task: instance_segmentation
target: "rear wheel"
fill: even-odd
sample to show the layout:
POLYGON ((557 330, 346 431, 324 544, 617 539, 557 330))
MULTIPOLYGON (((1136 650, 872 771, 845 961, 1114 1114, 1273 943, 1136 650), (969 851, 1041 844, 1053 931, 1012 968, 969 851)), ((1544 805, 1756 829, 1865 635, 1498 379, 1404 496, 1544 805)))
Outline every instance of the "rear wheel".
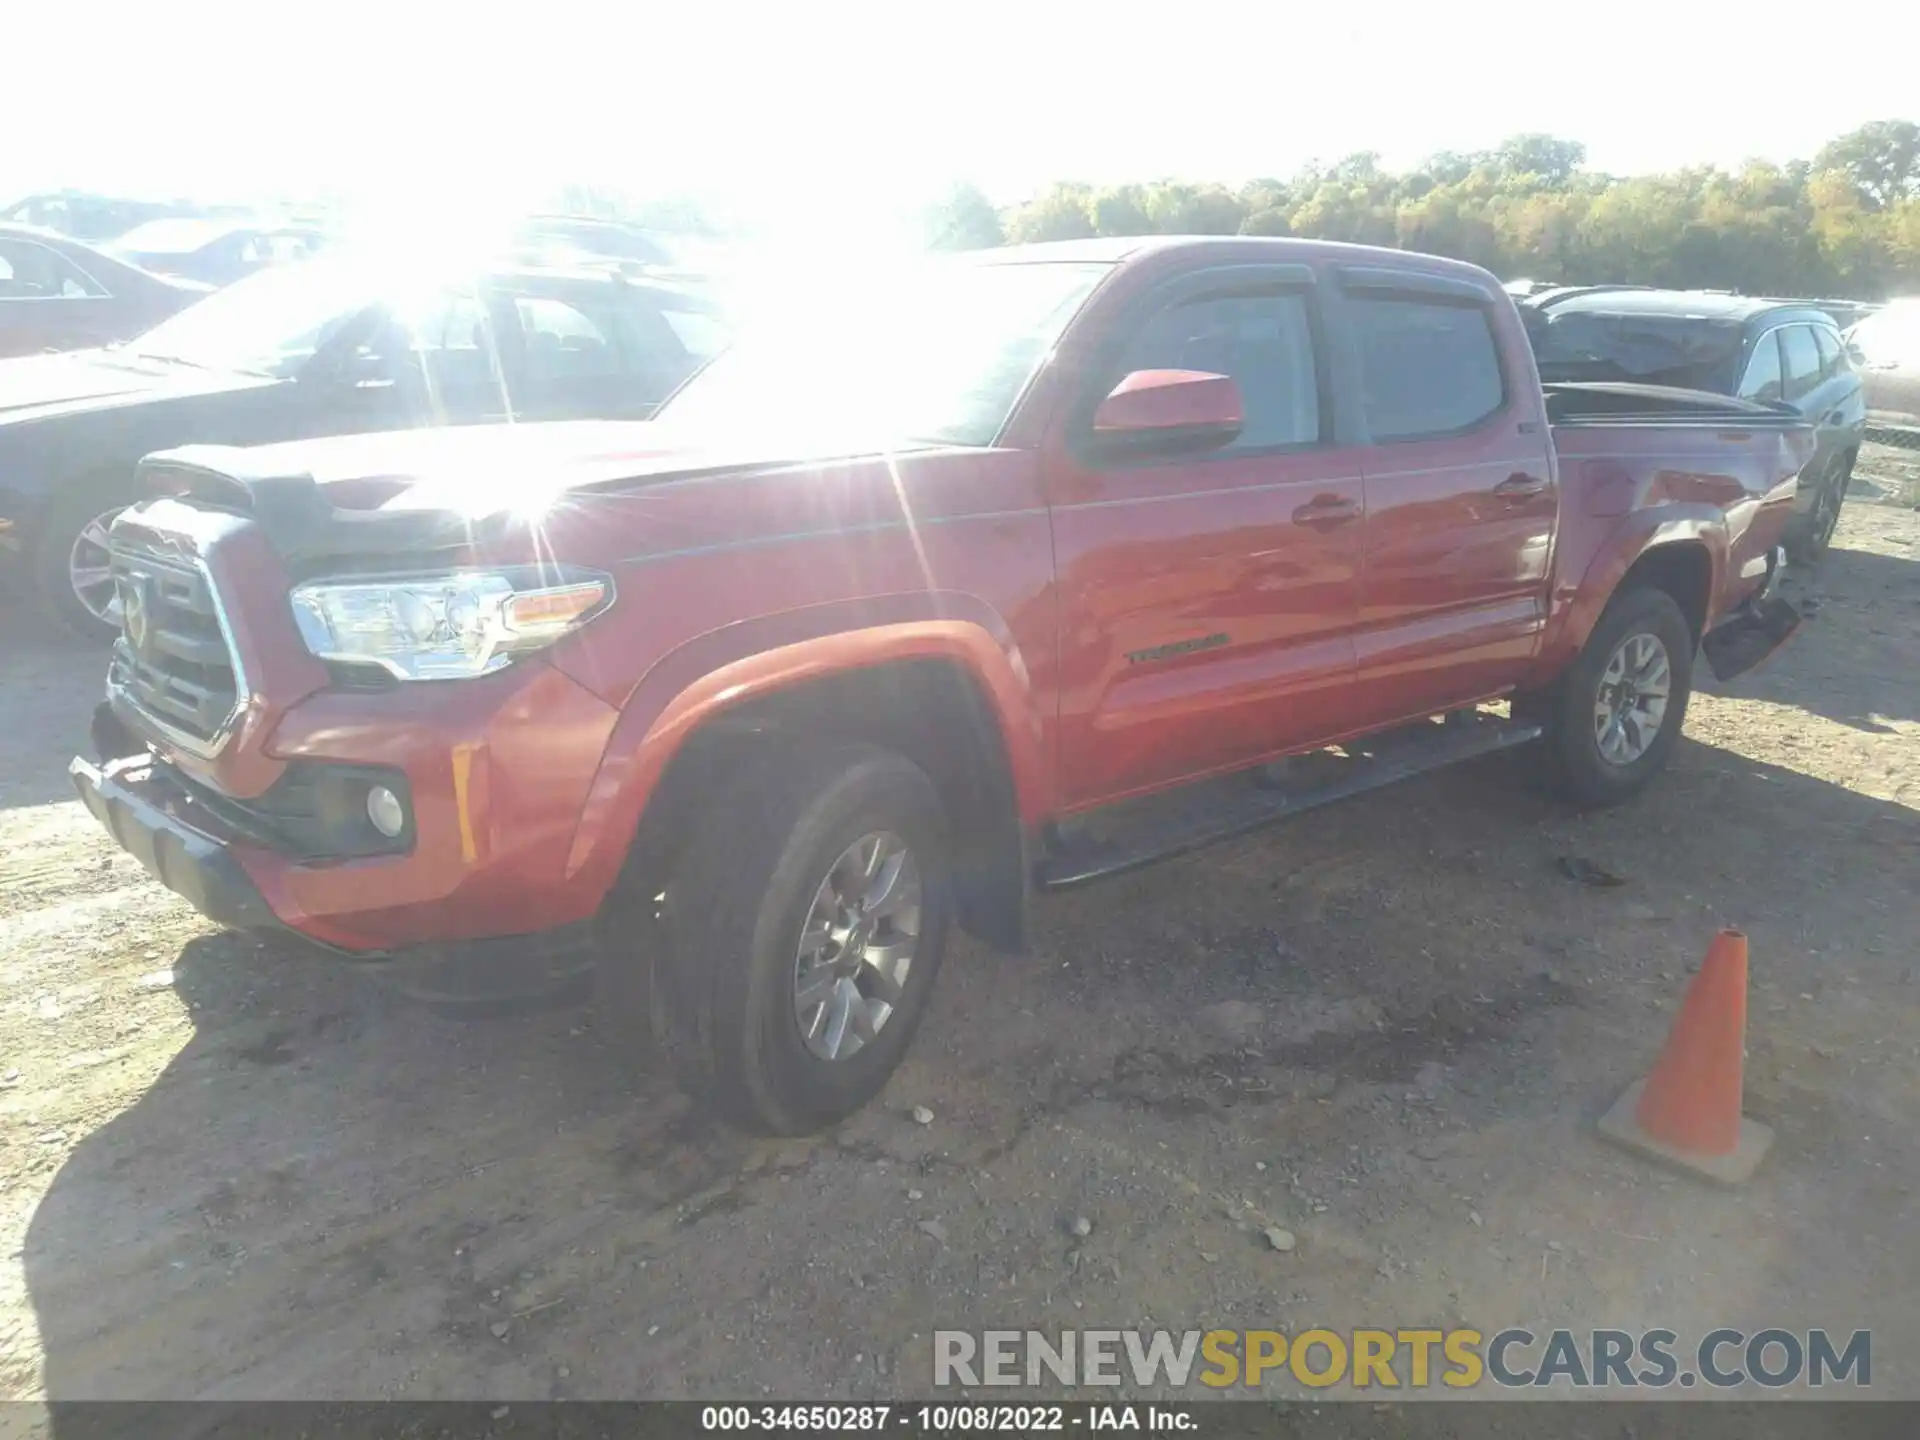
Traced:
POLYGON ((1808 511, 1796 517, 1785 538, 1789 559, 1798 564, 1811 564, 1823 556, 1829 548, 1837 527, 1850 481, 1852 458, 1840 453, 1829 461, 1814 484, 1814 491, 1808 511))
POLYGON ((665 891, 665 945, 656 953, 650 996, 654 1034, 684 1089, 744 1128, 774 1134, 804 1134, 843 1119, 876 1096, 901 1060, 921 1020, 941 962, 952 909, 946 826, 936 792, 925 774, 905 759, 876 747, 825 742, 755 758, 699 829, 665 891))
POLYGON ((1639 586, 1613 598, 1577 658, 1551 690, 1517 701, 1516 714, 1544 726, 1543 751, 1554 783, 1579 805, 1599 807, 1619 803, 1643 789, 1666 764, 1678 739, 1689 700, 1695 644, 1690 626, 1673 598, 1663 590, 1639 586))

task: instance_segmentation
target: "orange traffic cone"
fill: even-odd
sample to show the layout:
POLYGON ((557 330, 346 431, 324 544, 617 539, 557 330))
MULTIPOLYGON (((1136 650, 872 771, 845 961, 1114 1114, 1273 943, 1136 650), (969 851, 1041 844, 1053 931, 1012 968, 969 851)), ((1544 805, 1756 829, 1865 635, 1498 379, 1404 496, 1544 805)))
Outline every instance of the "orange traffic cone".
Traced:
POLYGON ((1747 941, 1743 933, 1728 928, 1717 935, 1687 993, 1666 1046, 1647 1079, 1632 1086, 1600 1121, 1600 1134, 1616 1143, 1722 1183, 1737 1184, 1749 1178, 1772 1143, 1772 1129, 1742 1116, 1747 977, 1747 941))

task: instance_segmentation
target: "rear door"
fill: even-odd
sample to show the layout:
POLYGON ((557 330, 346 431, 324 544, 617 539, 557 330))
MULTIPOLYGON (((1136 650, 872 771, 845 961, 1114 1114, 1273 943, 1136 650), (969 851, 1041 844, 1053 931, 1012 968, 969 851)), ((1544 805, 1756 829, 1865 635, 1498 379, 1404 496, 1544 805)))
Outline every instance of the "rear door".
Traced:
POLYGON ((1357 267, 1343 270, 1336 332, 1347 340, 1360 401, 1367 517, 1357 652, 1356 717, 1371 729, 1500 693, 1514 683, 1535 651, 1546 614, 1548 569, 1558 501, 1540 393, 1520 322, 1510 302, 1468 279, 1357 267))
POLYGON ((1124 313, 1068 419, 1047 476, 1057 555, 1061 688, 1058 760, 1062 799, 1071 809, 1242 764, 1327 738, 1348 720, 1362 523, 1362 484, 1356 456, 1337 440, 1315 273, 1302 265, 1254 265, 1192 272, 1149 293, 1124 313), (1245 423, 1235 443, 1200 454, 1125 461, 1092 457, 1092 415, 1099 402, 1127 373, 1156 368, 1229 374, 1242 388, 1245 423))
POLYGON ((1860 418, 1855 400, 1859 386, 1851 372, 1840 369, 1837 336, 1828 340, 1829 349, 1823 354, 1818 326, 1795 323, 1780 328, 1784 395, 1816 427, 1817 449, 1811 472, 1820 474, 1829 458, 1847 447, 1860 418))

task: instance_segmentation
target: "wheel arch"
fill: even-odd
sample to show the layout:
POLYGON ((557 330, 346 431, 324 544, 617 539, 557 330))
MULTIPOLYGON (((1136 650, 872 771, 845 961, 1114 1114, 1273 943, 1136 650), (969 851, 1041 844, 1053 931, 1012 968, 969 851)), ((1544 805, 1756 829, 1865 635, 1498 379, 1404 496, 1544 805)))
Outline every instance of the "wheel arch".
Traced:
POLYGON ((1556 623, 1551 624, 1537 660, 1520 687, 1526 691, 1547 686, 1578 656, 1611 601, 1633 584, 1650 583, 1672 594, 1687 618, 1696 643, 1714 621, 1714 599, 1723 593, 1729 542, 1723 514, 1702 507, 1697 513, 1643 512, 1628 516, 1592 554, 1570 594, 1565 593, 1556 623))
POLYGON ((931 777, 954 826, 960 926, 986 942, 1011 951, 1025 947, 1029 833, 1048 807, 1041 721, 1018 648, 979 619, 949 616, 821 632, 762 649, 751 643, 760 627, 700 637, 652 668, 625 707, 601 763, 570 852, 567 876, 606 892, 622 877, 654 876, 672 856, 706 791, 742 746, 778 744, 783 734, 832 734, 867 740, 910 758, 931 777))
POLYGON ((1661 590, 1673 598, 1687 621, 1693 641, 1697 646, 1705 632, 1717 575, 1713 552, 1699 539, 1676 539, 1649 546, 1626 568, 1608 599, 1643 585, 1661 590))

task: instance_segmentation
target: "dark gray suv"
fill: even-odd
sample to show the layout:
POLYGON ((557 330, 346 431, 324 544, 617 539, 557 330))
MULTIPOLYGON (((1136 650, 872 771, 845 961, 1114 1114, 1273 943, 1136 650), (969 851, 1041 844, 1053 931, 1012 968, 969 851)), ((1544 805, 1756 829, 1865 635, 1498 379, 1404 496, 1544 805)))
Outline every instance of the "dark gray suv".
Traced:
POLYGON ((1586 287, 1549 290, 1520 301, 1543 381, 1622 381, 1696 389, 1789 406, 1815 424, 1819 448, 1801 476, 1795 521, 1786 538, 1790 557, 1803 563, 1819 558, 1831 541, 1867 422, 1864 388, 1833 317, 1814 305, 1717 293, 1618 287, 1586 287))

